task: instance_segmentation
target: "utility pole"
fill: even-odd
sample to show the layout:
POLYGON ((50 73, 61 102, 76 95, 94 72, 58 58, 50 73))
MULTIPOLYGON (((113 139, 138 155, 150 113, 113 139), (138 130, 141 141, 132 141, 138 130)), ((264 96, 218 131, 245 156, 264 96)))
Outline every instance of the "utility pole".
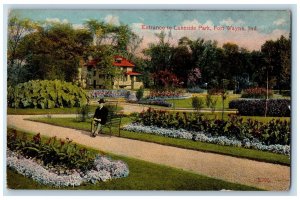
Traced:
POLYGON ((266 97, 265 110, 265 118, 267 116, 267 112, 268 100, 268 68, 267 71, 267 92, 266 97))

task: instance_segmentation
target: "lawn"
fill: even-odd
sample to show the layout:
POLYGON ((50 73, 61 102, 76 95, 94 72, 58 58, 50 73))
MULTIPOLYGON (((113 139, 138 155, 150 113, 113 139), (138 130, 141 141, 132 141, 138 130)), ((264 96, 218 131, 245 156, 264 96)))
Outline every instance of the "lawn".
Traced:
MULTIPOLYGON (((28 108, 24 109, 20 108, 7 108, 7 114, 12 115, 33 115, 50 114, 48 115, 55 114, 78 114, 80 108, 74 107, 70 108, 60 108, 44 109, 40 109, 28 108)), ((89 113, 95 114, 94 113, 95 111, 98 106, 99 105, 90 105, 89 108, 89 113)), ((119 107, 118 106, 117 110, 121 110, 123 108, 119 107)), ((114 105, 113 103, 112 105, 114 105)))
MULTIPOLYGON (((193 108, 192 105, 192 98, 189 98, 185 99, 179 99, 173 100, 171 99, 167 100, 167 102, 176 104, 175 105, 175 108, 193 108)), ((240 97, 240 95, 232 94, 230 94, 226 99, 224 102, 224 108, 227 109, 229 108, 229 102, 235 99, 241 98, 240 97)), ((217 109, 222 109, 222 99, 220 95, 212 95, 213 98, 217 98, 216 110, 217 109)), ((203 108, 207 108, 206 103, 206 94, 198 94, 194 96, 196 96, 200 97, 202 99, 203 103, 203 108)))
MULTIPOLYGON (((190 140, 174 138, 170 138, 156 135, 139 133, 121 130, 121 137, 133 139, 150 142, 166 145, 189 149, 216 153, 238 157, 246 158, 256 160, 286 165, 290 165, 290 159, 288 156, 279 154, 261 151, 236 147, 218 145, 209 143, 197 142, 190 140)), ((86 122, 78 122, 73 118, 32 118, 31 120, 60 126, 73 128, 88 131, 90 131, 90 119, 86 122)), ((127 117, 122 119, 122 124, 130 123, 131 119, 127 117)), ((114 135, 118 136, 115 129, 113 129, 114 135)), ((106 129, 103 130, 106 131, 106 129)))
MULTIPOLYGON (((32 189, 51 190, 55 189, 60 190, 64 189, 69 190, 174 190, 213 191, 217 191, 222 189, 231 190, 253 191, 260 190, 256 188, 234 183, 224 181, 185 171, 183 170, 139 160, 122 156, 119 156, 111 154, 105 154, 114 159, 122 160, 127 163, 130 171, 129 176, 125 178, 116 179, 106 182, 101 182, 94 184, 87 183, 78 187, 68 187, 56 188, 49 186, 42 185, 17 173, 13 170, 7 168, 7 187, 11 189, 32 189)), ((98 152, 97 150, 82 146, 93 152, 98 152)), ((43 136, 43 141, 48 138, 43 136)), ((32 134, 28 133, 31 136, 32 138, 32 134)))

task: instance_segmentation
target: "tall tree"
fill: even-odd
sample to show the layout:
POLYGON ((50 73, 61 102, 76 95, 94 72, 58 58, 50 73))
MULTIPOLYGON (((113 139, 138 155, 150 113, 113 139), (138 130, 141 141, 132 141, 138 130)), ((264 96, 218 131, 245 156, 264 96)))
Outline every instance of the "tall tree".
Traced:
POLYGON ((14 85, 18 83, 26 81, 25 76, 27 72, 25 68, 23 67, 25 59, 26 59, 26 55, 22 54, 22 51, 24 51, 21 46, 22 41, 25 36, 33 32, 38 28, 38 24, 33 22, 28 19, 19 19, 17 16, 13 15, 9 17, 8 28, 8 43, 7 56, 8 64, 7 62, 8 72, 8 85, 14 85))
POLYGON ((275 41, 271 40, 267 41, 262 45, 261 49, 263 56, 265 60, 265 78, 267 75, 269 80, 273 80, 273 85, 271 81, 271 87, 274 86, 278 89, 290 89, 290 80, 291 58, 291 42, 289 37, 288 39, 283 36, 280 37, 280 38, 275 41))

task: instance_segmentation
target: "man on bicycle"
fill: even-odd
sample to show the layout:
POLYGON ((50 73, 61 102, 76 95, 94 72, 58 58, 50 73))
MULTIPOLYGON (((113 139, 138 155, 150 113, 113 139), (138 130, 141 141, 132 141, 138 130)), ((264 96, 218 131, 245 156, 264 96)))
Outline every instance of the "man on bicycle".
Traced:
POLYGON ((101 99, 97 102, 99 102, 99 105, 95 112, 92 123, 92 132, 91 136, 94 137, 96 137, 97 134, 100 134, 101 129, 101 125, 104 125, 106 123, 108 114, 108 107, 107 109, 104 105, 105 102, 104 99, 101 99))

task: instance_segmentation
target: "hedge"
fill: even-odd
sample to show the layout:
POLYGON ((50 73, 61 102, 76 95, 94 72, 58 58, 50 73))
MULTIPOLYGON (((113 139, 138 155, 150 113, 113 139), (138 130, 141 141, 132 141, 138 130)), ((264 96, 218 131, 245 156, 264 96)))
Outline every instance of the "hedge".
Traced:
MULTIPOLYGON (((240 115, 251 116, 264 116, 265 114, 266 100, 260 99, 236 99, 238 100, 234 100, 230 101, 229 106, 230 109, 237 109, 240 115)), ((278 117, 289 117, 290 115, 290 110, 289 106, 290 104, 290 100, 288 99, 270 99, 268 100, 267 101, 267 116, 278 117)))

